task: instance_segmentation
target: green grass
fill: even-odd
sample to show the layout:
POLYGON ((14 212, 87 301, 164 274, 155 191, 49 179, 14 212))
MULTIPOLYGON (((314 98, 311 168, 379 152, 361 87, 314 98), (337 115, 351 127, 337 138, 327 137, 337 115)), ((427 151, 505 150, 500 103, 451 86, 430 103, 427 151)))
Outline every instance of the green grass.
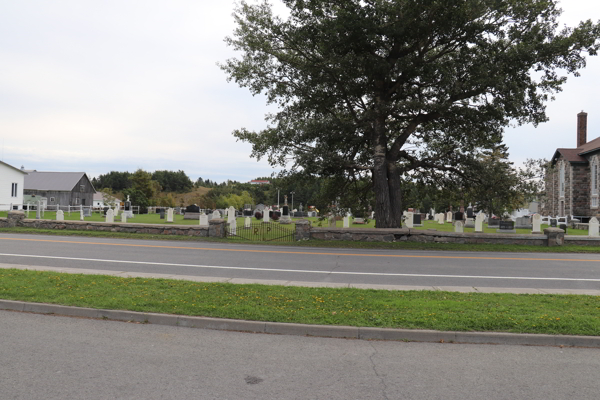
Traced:
POLYGON ((5 299, 85 307, 251 320, 311 324, 462 331, 483 331, 583 335, 600 335, 600 297, 577 295, 532 295, 465 293, 426 291, 400 291, 291 287, 260 285, 239 285, 220 283, 203 283, 161 279, 129 278, 95 275, 81 275, 8 269, 0 271, 0 298, 5 299))

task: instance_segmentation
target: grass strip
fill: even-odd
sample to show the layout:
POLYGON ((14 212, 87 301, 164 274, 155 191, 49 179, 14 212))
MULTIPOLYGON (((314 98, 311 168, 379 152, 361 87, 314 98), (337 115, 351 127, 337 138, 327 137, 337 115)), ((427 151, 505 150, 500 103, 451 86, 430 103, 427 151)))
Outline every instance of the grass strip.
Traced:
POLYGON ((155 240, 189 241, 200 242, 216 242, 232 244, 281 246, 292 247, 346 248, 353 249, 423 250, 434 251, 457 251, 482 252, 566 253, 600 253, 600 246, 589 246, 567 245, 552 247, 525 245, 486 244, 432 243, 406 242, 374 242, 352 241, 335 241, 315 240, 291 242, 278 242, 274 241, 264 242, 259 242, 177 235, 164 235, 132 233, 101 231, 69 230, 58 230, 15 227, 16 228, 0 228, 0 233, 32 234, 43 235, 66 236, 93 237, 124 239, 155 240))
POLYGON ((0 298, 6 299, 95 308, 249 320, 311 324, 461 331, 478 331, 578 335, 600 335, 600 296, 461 293, 434 291, 397 291, 354 289, 289 287, 253 284, 241 285, 222 283, 205 283, 164 279, 128 278, 98 275, 87 275, 7 269, 0 271, 0 298))

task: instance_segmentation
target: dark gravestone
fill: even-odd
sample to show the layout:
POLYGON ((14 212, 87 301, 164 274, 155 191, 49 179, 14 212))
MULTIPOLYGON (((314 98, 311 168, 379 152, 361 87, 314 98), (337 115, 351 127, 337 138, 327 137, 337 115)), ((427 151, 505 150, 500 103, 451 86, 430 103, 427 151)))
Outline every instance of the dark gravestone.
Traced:
POLYGON ((421 219, 421 214, 413 214, 413 225, 420 225, 422 224, 421 219))
POLYGON ((282 215, 287 216, 289 215, 289 207, 286 205, 283 206, 283 211, 282 215))
POLYGON ((550 219, 550 226, 553 227, 557 227, 557 219, 550 219))
POLYGON ((160 219, 164 219, 165 217, 165 210, 166 209, 162 208, 159 210, 160 214, 160 219))
POLYGON ((495 227, 499 226, 500 219, 494 219, 490 218, 488 221, 488 227, 495 227))
POLYGON ((103 210, 103 215, 106 216, 107 212, 109 208, 110 207, 104 207, 103 210))
POLYGON ((243 214, 245 217, 248 216, 250 217, 254 215, 253 214, 252 210, 244 210, 243 214))
POLYGON ((131 203, 130 201, 126 201, 125 204, 125 209, 126 211, 130 211, 131 209, 131 203))
POLYGON ((457 221, 463 221, 464 213, 460 212, 456 212, 454 215, 454 220, 457 221))
POLYGON ((564 230, 565 234, 567 231, 567 224, 562 224, 562 222, 559 226, 560 229, 564 230))
POLYGON ((198 213, 200 212, 200 208, 196 205, 190 205, 186 207, 185 211, 188 212, 198 213))
POLYGON ((468 207, 466 211, 467 213, 467 218, 474 218, 474 214, 473 209, 474 208, 468 207))
POLYGON ((499 221, 499 230, 514 230, 514 221, 499 221))

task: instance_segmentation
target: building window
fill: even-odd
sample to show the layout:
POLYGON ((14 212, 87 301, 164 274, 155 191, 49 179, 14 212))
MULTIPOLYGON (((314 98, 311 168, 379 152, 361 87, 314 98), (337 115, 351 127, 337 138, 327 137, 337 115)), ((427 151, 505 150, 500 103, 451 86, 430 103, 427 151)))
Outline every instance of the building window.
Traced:
POLYGON ((12 183, 11 193, 11 197, 18 197, 17 194, 17 190, 18 184, 16 183, 12 183))
POLYGON ((80 192, 85 192, 85 186, 86 185, 82 184, 80 186, 80 192))
POLYGON ((50 197, 50 203, 54 203, 55 202, 55 198, 54 197, 50 197))
POLYGON ((599 197, 595 196, 593 198, 592 196, 591 203, 591 207, 593 208, 597 208, 598 206, 598 198, 599 197))
POLYGON ((565 195, 565 168, 564 163, 561 163, 559 173, 559 197, 564 197, 565 195))
POLYGON ((75 205, 79 205, 79 199, 77 196, 75 199, 75 205))
POLYGON ((598 170, 596 161, 595 160, 592 166, 592 178, 591 176, 592 184, 592 193, 593 195, 597 195, 598 193, 597 176, 598 170))

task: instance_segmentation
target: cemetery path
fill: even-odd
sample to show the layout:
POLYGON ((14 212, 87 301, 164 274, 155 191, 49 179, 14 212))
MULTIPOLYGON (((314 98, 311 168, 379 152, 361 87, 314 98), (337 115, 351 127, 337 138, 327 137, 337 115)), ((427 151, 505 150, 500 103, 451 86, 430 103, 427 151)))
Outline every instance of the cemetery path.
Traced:
POLYGON ((596 399, 600 390, 598 375, 600 364, 599 350, 586 348, 425 343, 393 341, 371 341, 280 335, 251 334, 148 324, 140 324, 0 311, 0 334, 4 345, 0 347, 0 360, 11 360, 0 365, 3 399, 161 399, 433 399, 522 399, 541 400, 574 398, 581 399, 596 399))
POLYGON ((121 274, 125 272, 140 276, 180 277, 185 279, 229 281, 236 283, 259 282, 276 284, 318 286, 347 286, 404 289, 427 288, 464 291, 488 291, 522 293, 577 293, 600 294, 600 256, 592 254, 511 253, 490 253, 308 248, 274 246, 253 246, 236 244, 199 242, 173 242, 71 237, 37 236, 10 234, 0 234, 0 263, 2 267, 61 270, 75 272, 121 274))

